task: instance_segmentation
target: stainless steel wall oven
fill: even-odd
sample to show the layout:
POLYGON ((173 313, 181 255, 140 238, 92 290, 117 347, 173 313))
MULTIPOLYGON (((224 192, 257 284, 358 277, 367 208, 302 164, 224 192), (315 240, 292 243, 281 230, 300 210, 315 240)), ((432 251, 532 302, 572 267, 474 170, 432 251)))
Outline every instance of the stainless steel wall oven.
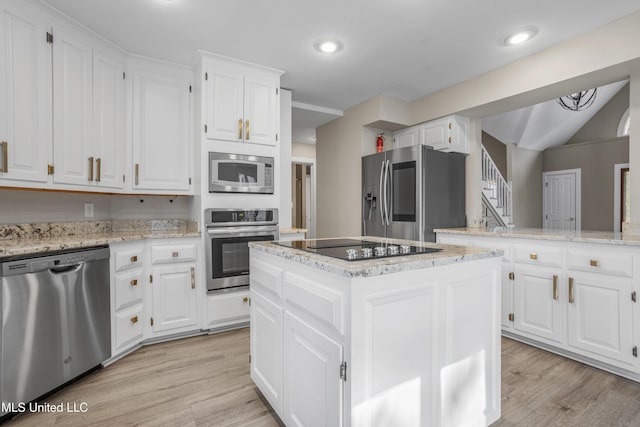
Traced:
POLYGON ((205 209, 206 240, 207 282, 207 289, 208 293, 246 288, 249 284, 249 250, 248 243, 252 241, 273 241, 279 239, 278 224, 278 209, 253 209, 249 210, 231 209, 205 209))

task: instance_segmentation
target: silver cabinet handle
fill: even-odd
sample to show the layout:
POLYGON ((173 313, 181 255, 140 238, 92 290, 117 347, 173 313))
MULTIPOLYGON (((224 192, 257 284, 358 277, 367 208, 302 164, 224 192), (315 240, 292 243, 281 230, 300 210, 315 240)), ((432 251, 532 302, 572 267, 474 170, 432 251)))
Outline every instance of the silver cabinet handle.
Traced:
POLYGON ((88 160, 88 181, 92 181, 94 180, 93 175, 94 177, 94 159, 93 157, 89 157, 88 160))
POLYGON ((96 158, 95 163, 96 161, 96 177, 95 181, 98 182, 102 181, 101 180, 101 160, 100 158, 96 158))
POLYGON ((136 162, 135 167, 134 176, 135 174, 134 181, 135 185, 139 185, 139 163, 137 163, 136 162))
POLYGON ((195 267, 191 267, 191 288, 194 289, 195 289, 195 267))
POLYGON ((574 301, 574 280, 573 278, 569 278, 569 303, 573 303, 574 301))
POLYGON ((5 173, 9 172, 8 171, 8 142, 4 141, 0 142, 0 149, 2 157, 2 160, 0 164, 0 172, 5 173))

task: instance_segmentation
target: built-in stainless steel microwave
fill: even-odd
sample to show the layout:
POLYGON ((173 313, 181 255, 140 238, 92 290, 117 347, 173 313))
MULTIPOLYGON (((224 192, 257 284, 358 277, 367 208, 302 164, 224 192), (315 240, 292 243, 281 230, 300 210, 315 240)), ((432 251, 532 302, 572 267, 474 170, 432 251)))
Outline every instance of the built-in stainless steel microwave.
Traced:
POLYGON ((274 190, 274 159, 275 158, 227 153, 209 152, 209 192, 254 193, 273 194, 274 190))

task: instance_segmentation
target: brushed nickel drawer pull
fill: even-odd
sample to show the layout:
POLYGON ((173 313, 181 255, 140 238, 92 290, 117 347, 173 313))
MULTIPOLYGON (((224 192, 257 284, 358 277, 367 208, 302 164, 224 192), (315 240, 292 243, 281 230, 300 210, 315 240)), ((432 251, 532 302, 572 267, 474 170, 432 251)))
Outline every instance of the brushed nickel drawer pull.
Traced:
POLYGON ((538 256, 537 253, 530 253, 530 259, 535 260, 537 260, 538 256))
POLYGON ((95 181, 98 182, 102 181, 101 180, 101 160, 102 159, 98 158, 95 160, 96 164, 96 177, 95 181))
POLYGON ((191 288, 194 289, 195 289, 195 267, 191 267, 191 288))
POLYGON ((93 175, 94 177, 94 159, 93 157, 89 157, 88 160, 88 181, 92 181, 94 180, 93 175))
POLYGON ((8 142, 4 141, 0 142, 0 149, 2 156, 2 161, 0 164, 0 172, 5 173, 9 172, 8 171, 8 142))
POLYGON ((178 251, 174 251, 173 253, 172 251, 172 257, 175 258, 179 257, 179 253, 178 251))
POLYGON ((599 261, 597 260, 591 259, 590 262, 590 266, 595 267, 599 267, 599 261))
POLYGON ((573 303, 574 301, 574 280, 573 278, 569 278, 569 303, 573 303))
POLYGON ((553 275, 553 298, 554 300, 558 300, 559 297, 558 292, 558 277, 557 275, 553 275))
POLYGON ((131 323, 134 324, 138 322, 138 316, 134 316, 130 318, 131 323))
POLYGON ((130 262, 133 263, 138 262, 138 257, 134 255, 135 256, 131 256, 130 258, 130 262))
POLYGON ((137 279, 133 279, 132 281, 131 279, 130 285, 132 286, 136 286, 138 285, 138 281, 137 279))

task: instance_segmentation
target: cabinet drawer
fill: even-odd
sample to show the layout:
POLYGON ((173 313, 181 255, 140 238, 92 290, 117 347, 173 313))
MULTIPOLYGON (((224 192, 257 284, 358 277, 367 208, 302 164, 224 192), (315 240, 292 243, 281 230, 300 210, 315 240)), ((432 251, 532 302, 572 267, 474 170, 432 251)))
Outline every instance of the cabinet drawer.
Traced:
POLYGON ((282 270, 272 266, 265 262, 257 259, 252 259, 250 267, 250 280, 251 288, 259 291, 264 295, 276 300, 280 300, 282 296, 282 270))
POLYGON ((249 290, 241 292, 225 293, 218 295, 212 295, 207 297, 207 318, 209 325, 213 326, 217 323, 221 323, 236 320, 248 320, 249 316, 249 290))
POLYGON ((629 277, 633 277, 633 259, 632 255, 622 254, 616 254, 604 253, 592 250, 583 250, 571 249, 567 251, 567 265, 568 269, 596 273, 629 277))
POLYGON ((115 271, 117 272, 128 269, 138 267, 143 265, 143 247, 133 248, 124 250, 120 250, 116 251, 115 256, 115 271))
POLYGON ((287 303, 291 303, 301 308, 304 312, 309 313, 319 320, 329 325, 342 335, 344 332, 344 299, 343 294, 320 284, 292 273, 285 273, 284 282, 284 296, 287 303))
POLYGON ((116 311, 126 306, 142 302, 143 273, 143 269, 139 269, 129 272, 124 272, 116 275, 115 280, 115 309, 116 311))
POLYGON ((514 245, 513 250, 513 256, 515 262, 531 264, 532 265, 562 267, 562 251, 561 247, 524 245, 514 245))
POLYGON ((113 352, 114 354, 127 347, 134 345, 142 340, 143 334, 143 305, 139 304, 130 308, 117 312, 115 316, 115 332, 116 348, 113 352))
POLYGON ((152 246, 151 251, 152 264, 175 262, 195 261, 197 256, 196 244, 185 244, 181 245, 162 245, 152 246))

